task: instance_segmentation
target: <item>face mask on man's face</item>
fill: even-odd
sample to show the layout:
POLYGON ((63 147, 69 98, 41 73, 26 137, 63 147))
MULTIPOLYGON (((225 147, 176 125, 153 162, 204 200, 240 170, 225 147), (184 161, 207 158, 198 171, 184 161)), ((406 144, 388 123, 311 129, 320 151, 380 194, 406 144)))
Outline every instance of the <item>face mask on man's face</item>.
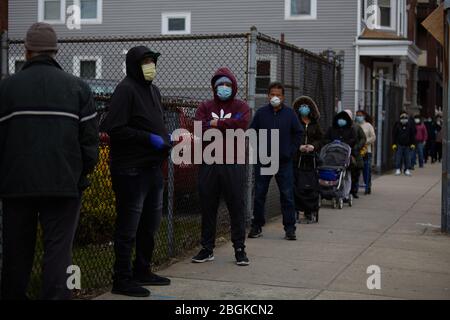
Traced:
POLYGON ((232 88, 229 87, 224 85, 219 85, 217 88, 217 96, 218 96, 220 100, 225 101, 229 99, 231 97, 232 93, 232 88))
POLYGON ((272 107, 276 108, 280 106, 281 104, 281 99, 279 97, 275 96, 271 98, 270 103, 272 106, 272 107))
POLYGON ((408 119, 402 118, 401 118, 400 122, 402 123, 400 124, 406 125, 408 123, 408 119))
POLYGON ((142 65, 142 70, 146 81, 153 81, 156 75, 156 66, 154 62, 142 65))
POLYGON ((347 120, 343 119, 338 119, 337 123, 339 127, 343 127, 347 125, 347 120))

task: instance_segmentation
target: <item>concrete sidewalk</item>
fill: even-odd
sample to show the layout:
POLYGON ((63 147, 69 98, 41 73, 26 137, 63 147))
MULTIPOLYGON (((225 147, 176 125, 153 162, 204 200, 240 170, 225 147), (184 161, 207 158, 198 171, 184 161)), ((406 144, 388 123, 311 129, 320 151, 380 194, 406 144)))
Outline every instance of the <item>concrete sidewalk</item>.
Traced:
MULTIPOLYGON (((284 233, 280 217, 263 228, 263 238, 247 240, 247 250, 251 264, 247 267, 235 266, 233 252, 230 242, 215 249, 215 261, 202 264, 192 264, 188 258, 159 272, 172 279, 172 285, 167 287, 149 287, 153 294, 148 299, 339 299, 450 299, 450 237, 440 233, 441 165, 429 164, 426 168, 413 171, 413 177, 386 175, 375 180, 373 184, 373 194, 369 196, 361 195, 352 208, 345 205, 343 210, 333 210, 325 202, 320 212, 320 223, 313 225, 298 225, 297 241, 283 240, 284 233), (381 267, 381 289, 369 290, 366 285, 369 275, 365 272, 370 264, 381 267)), ((128 299, 122 296, 107 293, 97 299, 128 299)))

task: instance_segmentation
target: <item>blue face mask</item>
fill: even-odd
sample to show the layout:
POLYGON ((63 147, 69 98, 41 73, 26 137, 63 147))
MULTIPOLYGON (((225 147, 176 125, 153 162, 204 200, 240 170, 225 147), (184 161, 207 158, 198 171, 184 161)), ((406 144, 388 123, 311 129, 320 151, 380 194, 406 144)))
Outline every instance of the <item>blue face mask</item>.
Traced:
POLYGON ((220 100, 225 101, 229 99, 231 97, 232 93, 232 88, 225 86, 218 86, 217 89, 217 96, 218 96, 220 100))
POLYGON ((363 123, 365 121, 365 117, 363 116, 356 116, 356 122, 361 123, 363 123))
POLYGON ((338 119, 337 123, 339 127, 343 127, 347 125, 347 121, 344 119, 338 119))
POLYGON ((310 109, 308 105, 301 105, 299 109, 299 111, 300 115, 305 117, 309 115, 310 113, 310 109))

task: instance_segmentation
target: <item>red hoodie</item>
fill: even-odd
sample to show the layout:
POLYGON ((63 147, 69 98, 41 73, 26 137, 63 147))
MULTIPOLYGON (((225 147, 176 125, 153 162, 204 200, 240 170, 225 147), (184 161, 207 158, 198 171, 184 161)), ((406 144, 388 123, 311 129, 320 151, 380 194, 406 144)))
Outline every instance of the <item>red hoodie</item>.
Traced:
MULTIPOLYGON (((238 90, 236 78, 228 68, 222 67, 217 70, 211 80, 211 84, 214 95, 214 99, 202 102, 197 109, 195 117, 195 121, 202 121, 203 132, 210 129, 210 121, 218 118, 218 123, 217 128, 224 133, 226 129, 240 129, 247 130, 250 120, 250 110, 248 104, 241 100, 235 98, 238 90), (224 76, 228 77, 232 82, 232 96, 226 101, 221 101, 217 95, 214 85, 217 79, 224 76)), ((235 141, 235 160, 237 146, 235 141)), ((225 151, 226 144, 224 140, 224 149, 225 151)), ((226 158, 224 157, 224 164, 226 158)))

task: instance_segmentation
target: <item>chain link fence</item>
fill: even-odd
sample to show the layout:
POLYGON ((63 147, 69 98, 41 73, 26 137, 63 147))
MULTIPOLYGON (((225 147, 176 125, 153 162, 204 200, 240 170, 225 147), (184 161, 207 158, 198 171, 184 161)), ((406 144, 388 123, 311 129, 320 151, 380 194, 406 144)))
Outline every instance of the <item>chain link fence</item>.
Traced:
MULTIPOLYGON (((170 132, 178 128, 184 128, 193 133, 193 122, 196 109, 200 101, 212 98, 211 79, 218 67, 227 66, 232 70, 238 81, 238 98, 249 101, 250 105, 259 106, 267 102, 267 88, 270 82, 277 80, 285 84, 288 104, 301 95, 308 95, 316 100, 322 114, 321 123, 324 128, 329 127, 336 106, 338 82, 335 62, 261 34, 255 31, 251 33, 215 35, 161 36, 155 37, 66 39, 60 40, 57 60, 64 70, 82 78, 90 85, 95 97, 100 122, 107 113, 109 100, 116 86, 125 76, 125 55, 131 47, 142 45, 161 53, 157 66, 158 74, 154 83, 160 88, 165 112, 165 121, 170 132), (252 48, 252 43, 256 43, 256 53, 252 48)), ((111 185, 108 138, 101 133, 100 161, 90 177, 91 185, 83 195, 80 221, 74 245, 74 264, 81 267, 83 294, 89 294, 90 290, 107 287, 111 283, 113 259, 113 236, 115 220, 115 200, 111 185)), ((165 177, 164 210, 163 219, 157 236, 154 257, 154 265, 159 266, 199 245, 201 220, 200 205, 197 189, 197 165, 174 165, 169 159, 163 166, 165 177)), ((24 62, 24 47, 22 41, 9 40, 9 70, 11 74, 19 71, 24 62)), ((43 251, 42 241, 38 240, 36 255, 29 291, 31 296, 37 296, 40 284, 41 263, 43 251)), ((278 190, 273 182, 270 188, 267 200, 267 214, 273 218, 281 213, 278 190)), ((222 200, 219 210, 217 236, 227 236, 230 228, 228 213, 222 200)), ((247 221, 251 220, 253 181, 252 170, 248 170, 247 201, 247 221)))

